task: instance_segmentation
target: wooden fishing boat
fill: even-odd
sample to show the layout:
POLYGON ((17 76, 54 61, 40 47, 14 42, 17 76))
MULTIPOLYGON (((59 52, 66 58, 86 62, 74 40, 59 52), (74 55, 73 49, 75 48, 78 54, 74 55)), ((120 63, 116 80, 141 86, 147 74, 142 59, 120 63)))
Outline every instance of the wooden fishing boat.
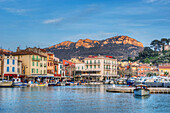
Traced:
POLYGON ((134 89, 134 94, 138 96, 145 96, 150 94, 150 90, 148 88, 147 90, 147 85, 139 84, 140 85, 136 85, 136 89, 134 89))

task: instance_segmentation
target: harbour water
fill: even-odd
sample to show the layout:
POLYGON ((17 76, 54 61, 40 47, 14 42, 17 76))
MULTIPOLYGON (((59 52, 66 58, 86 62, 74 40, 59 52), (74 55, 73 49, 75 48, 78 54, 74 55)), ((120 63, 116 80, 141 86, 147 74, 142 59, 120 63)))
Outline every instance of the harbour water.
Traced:
POLYGON ((0 113, 13 112, 42 112, 63 112, 67 113, 76 112, 83 113, 81 112, 86 112, 90 113, 95 112, 100 112, 123 113, 125 112, 130 113, 161 113, 166 113, 170 112, 170 94, 152 94, 148 97, 136 97, 131 93, 112 93, 106 92, 106 88, 111 87, 108 85, 100 85, 96 86, 70 86, 48 87, 39 87, 17 88, 0 88, 0 113))

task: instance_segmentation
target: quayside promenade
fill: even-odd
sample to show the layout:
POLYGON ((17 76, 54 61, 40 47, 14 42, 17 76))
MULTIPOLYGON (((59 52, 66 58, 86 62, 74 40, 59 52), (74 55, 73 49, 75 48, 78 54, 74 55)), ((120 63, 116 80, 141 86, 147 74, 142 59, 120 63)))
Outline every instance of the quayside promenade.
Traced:
MULTIPOLYGON (((135 88, 135 87, 120 86, 118 87, 119 86, 115 87, 111 87, 105 90, 108 92, 123 93, 133 93, 135 88)), ((149 87, 151 88, 147 88, 149 89, 151 94, 160 93, 166 94, 170 94, 170 88, 158 87, 149 87)))

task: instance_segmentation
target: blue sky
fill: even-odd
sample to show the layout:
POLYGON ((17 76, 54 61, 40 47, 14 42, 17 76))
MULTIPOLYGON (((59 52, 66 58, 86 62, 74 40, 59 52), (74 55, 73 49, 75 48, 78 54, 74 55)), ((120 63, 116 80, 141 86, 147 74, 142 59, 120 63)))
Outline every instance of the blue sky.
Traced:
POLYGON ((118 35, 126 35, 136 39, 144 44, 144 46, 149 45, 152 40, 156 39, 160 39, 163 37, 170 37, 170 0, 0 0, 0 46, 5 49, 16 50, 17 45, 22 48, 35 46, 43 48, 51 46, 67 40, 73 41, 77 41, 81 39, 89 38, 93 40, 100 40, 104 39, 118 35))

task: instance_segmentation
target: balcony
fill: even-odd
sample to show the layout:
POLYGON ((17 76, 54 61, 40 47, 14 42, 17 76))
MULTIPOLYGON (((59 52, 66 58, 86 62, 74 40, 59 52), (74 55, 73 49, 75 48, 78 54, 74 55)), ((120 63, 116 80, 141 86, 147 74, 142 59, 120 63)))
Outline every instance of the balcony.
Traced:
POLYGON ((105 62, 104 63, 104 64, 109 65, 111 65, 111 63, 105 62))
POLYGON ((33 61, 40 61, 42 59, 38 58, 32 58, 33 61))
POLYGON ((95 62, 97 63, 86 63, 86 65, 100 65, 100 62, 95 62))
POLYGON ((111 68, 104 68, 104 70, 111 70, 111 68))

